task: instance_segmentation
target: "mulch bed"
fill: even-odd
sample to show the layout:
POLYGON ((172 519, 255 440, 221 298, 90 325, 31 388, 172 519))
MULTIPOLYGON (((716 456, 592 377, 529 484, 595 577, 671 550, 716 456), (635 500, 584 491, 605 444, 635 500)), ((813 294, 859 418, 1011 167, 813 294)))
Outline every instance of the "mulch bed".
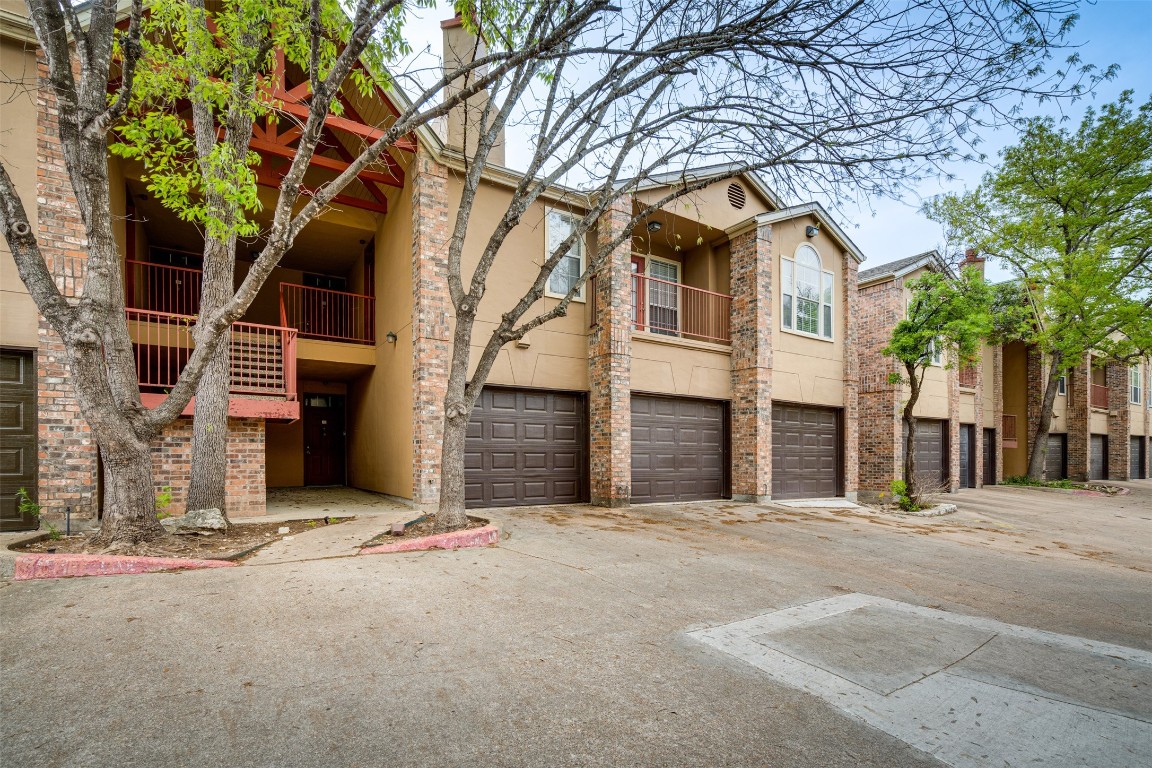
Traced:
MULTIPOLYGON (((358 545, 362 548, 383 544, 394 541, 417 538, 433 535, 435 531, 435 512, 421 517, 407 523, 402 534, 394 535, 389 531, 379 534, 364 544, 358 545)), ((460 530, 468 530, 482 527, 489 524, 490 520, 468 516, 468 524, 460 530)))
POLYGON ((90 534, 40 540, 13 550, 29 553, 86 554, 104 554, 226 560, 237 559, 260 547, 288 536, 298 535, 328 525, 336 524, 353 518, 320 518, 314 519, 259 523, 234 524, 227 533, 214 532, 207 535, 169 535, 165 539, 111 552, 100 546, 92 544, 90 534), (288 528, 287 534, 279 531, 284 527, 288 528))

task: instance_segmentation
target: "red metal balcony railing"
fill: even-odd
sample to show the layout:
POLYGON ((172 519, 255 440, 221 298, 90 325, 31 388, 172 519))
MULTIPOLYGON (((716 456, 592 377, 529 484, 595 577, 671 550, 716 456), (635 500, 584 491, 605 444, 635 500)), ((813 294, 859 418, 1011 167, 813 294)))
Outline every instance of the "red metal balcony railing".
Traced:
POLYGON ((959 371, 959 386, 967 388, 976 388, 979 374, 975 366, 971 367, 962 367, 959 371))
POLYGON ((194 316, 199 314, 202 282, 202 272, 197 269, 171 266, 131 260, 126 260, 125 265, 125 284, 126 306, 130 308, 186 316, 194 316))
MULTIPOLYGON (((633 273, 631 292, 631 316, 635 328, 653 333, 725 344, 731 344, 730 313, 732 296, 633 273)), ((589 282, 590 301, 589 306, 594 325, 597 312, 596 279, 595 275, 589 282)))
POLYGON ((1090 396, 1090 405, 1095 408, 1107 409, 1109 406, 1109 391, 1107 386, 1096 384, 1090 384, 1089 390, 1090 396))
POLYGON ((281 325, 297 329, 302 337, 334 341, 368 344, 375 344, 375 299, 371 296, 294 284, 282 283, 280 287, 281 325))
MULTIPOLYGON (((237 322, 232 325, 229 338, 231 365, 230 392, 234 394, 292 400, 296 398, 296 329, 237 322)), ((192 331, 196 317, 129 308, 126 313, 134 348, 137 370, 141 388, 146 391, 165 391, 175 386, 194 346, 192 331)))
POLYGON ((1017 447, 1017 422, 1015 414, 1002 414, 1002 440, 1004 448, 1013 448, 1017 447))

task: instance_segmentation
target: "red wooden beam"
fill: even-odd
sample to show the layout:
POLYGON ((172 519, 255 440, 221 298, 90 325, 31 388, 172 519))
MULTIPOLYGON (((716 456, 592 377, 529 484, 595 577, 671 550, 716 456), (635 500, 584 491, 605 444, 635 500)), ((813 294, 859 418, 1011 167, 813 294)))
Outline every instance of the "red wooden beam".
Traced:
MULTIPOLYGON (((262 140, 254 139, 249 143, 252 149, 260 153, 288 159, 294 158, 296 154, 293 148, 262 140)), ((358 173, 358 178, 398 188, 403 186, 403 182, 385 174, 375 171, 366 170, 358 173)), ((314 154, 310 164, 316 166, 339 172, 342 172, 348 168, 349 163, 320 155, 314 154)))

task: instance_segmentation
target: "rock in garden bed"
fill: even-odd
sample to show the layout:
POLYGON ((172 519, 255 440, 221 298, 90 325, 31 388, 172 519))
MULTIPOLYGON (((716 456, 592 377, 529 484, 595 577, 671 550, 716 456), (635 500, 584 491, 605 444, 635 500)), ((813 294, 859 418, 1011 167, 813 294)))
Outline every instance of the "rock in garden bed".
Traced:
MULTIPOLYGON (((325 518, 279 522, 269 522, 234 524, 225 531, 190 527, 183 530, 194 531, 197 535, 169 535, 158 541, 125 549, 118 549, 113 554, 122 555, 220 560, 238 559, 271 542, 290 536, 303 534, 326 525, 336 524, 353 518, 325 518)), ((69 554, 103 554, 106 548, 92 544, 92 535, 53 538, 46 537, 14 550, 26 553, 69 554)))

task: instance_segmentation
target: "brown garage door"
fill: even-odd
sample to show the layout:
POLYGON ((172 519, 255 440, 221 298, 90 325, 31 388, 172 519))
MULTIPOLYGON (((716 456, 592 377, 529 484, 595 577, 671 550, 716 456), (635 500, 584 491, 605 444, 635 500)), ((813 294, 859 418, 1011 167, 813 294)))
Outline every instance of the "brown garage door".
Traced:
POLYGON ((959 479, 961 488, 976 488, 976 483, 975 475, 976 471, 975 448, 975 425, 961 424, 959 430, 960 443, 959 460, 959 479))
POLYGON ((996 485, 996 470, 997 466, 996 453, 996 429, 986 428, 983 431, 983 485, 996 485))
POLYGON ((773 406, 772 459, 772 499, 817 498, 835 497, 840 494, 840 435, 839 410, 776 402, 773 406))
POLYGON ((917 423, 915 443, 916 478, 924 491, 935 491, 944 489, 948 481, 947 457, 948 453, 947 436, 947 422, 939 420, 918 419, 917 423))
POLYGON ((587 500, 587 433, 585 397, 579 393, 485 387, 473 411, 469 425, 465 455, 465 494, 467 508, 583 502, 587 500))
POLYGON ((1090 435, 1090 480, 1103 480, 1108 479, 1108 435, 1090 435))
POLYGON ((1047 480, 1059 480, 1067 478, 1067 434, 1048 434, 1048 448, 1046 458, 1045 476, 1047 480))
POLYGON ((1134 436, 1130 438, 1130 479, 1145 479, 1147 476, 1147 442, 1145 438, 1140 436, 1134 436))
POLYGON ((18 491, 22 488, 26 489, 32 500, 36 500, 38 464, 36 439, 37 431, 36 389, 35 369, 32 351, 0 349, 0 531, 36 529, 37 521, 29 514, 22 514, 19 509, 18 491))
POLYGON ((650 502, 723 499, 728 493, 727 470, 727 404, 719 401, 634 395, 631 401, 632 436, 631 473, 633 503, 650 502))

